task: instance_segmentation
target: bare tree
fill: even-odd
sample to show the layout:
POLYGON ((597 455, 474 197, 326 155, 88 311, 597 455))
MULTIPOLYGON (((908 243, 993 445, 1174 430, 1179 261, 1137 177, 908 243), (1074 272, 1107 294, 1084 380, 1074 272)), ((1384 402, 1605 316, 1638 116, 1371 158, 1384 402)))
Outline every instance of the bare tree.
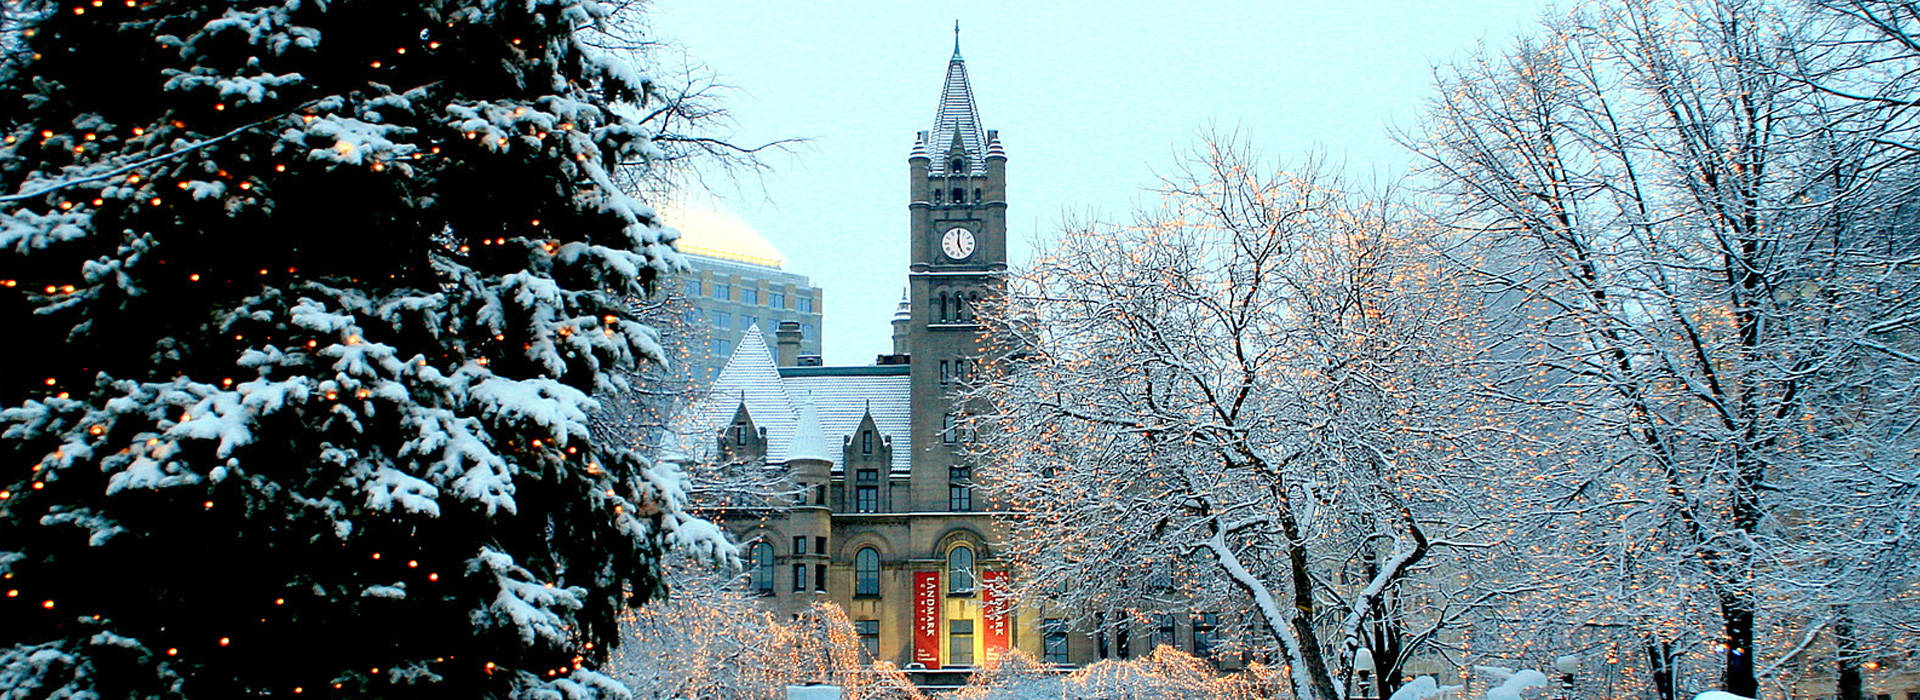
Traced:
POLYGON ((1568 553, 1554 575, 1558 600, 1586 630, 1622 633, 1645 653, 1650 680, 1663 696, 1674 697, 1681 660, 1717 656, 1723 688, 1757 698, 1763 652, 1795 653, 1790 637, 1768 638, 1769 631, 1831 617, 1833 600, 1876 599, 1914 579, 1910 566, 1868 567, 1902 547, 1891 534, 1911 525, 1911 514, 1885 509, 1911 500, 1913 387, 1911 253, 1884 235, 1892 221, 1860 163, 1864 134, 1835 128, 1833 98, 1779 70, 1805 39, 1776 5, 1738 0, 1698 0, 1668 11, 1640 1, 1594 8, 1547 23, 1544 37, 1498 57, 1482 57, 1444 71, 1428 128, 1409 142, 1425 157, 1448 222, 1477 242, 1479 254, 1457 259, 1510 305, 1518 340, 1508 370, 1532 381, 1506 400, 1564 431, 1558 447, 1564 507, 1552 514, 1548 545, 1568 553), (1840 529, 1826 517, 1863 517, 1840 529))
POLYGON ((991 315, 1006 358, 974 394, 976 438, 985 485, 1016 510, 1012 548, 1029 581, 1071 581, 1046 597, 1081 612, 1236 609, 1280 651, 1292 690, 1299 698, 1340 698, 1356 650, 1383 638, 1429 640, 1432 634, 1374 636, 1380 626, 1411 626, 1392 602, 1436 548, 1437 515, 1461 485, 1442 476, 1471 469, 1453 427, 1477 420, 1446 386, 1468 372, 1473 345, 1455 341, 1478 316, 1447 290, 1442 268, 1426 264, 1422 231, 1405 223, 1390 205, 1342 192, 1338 180, 1312 165, 1296 173, 1265 169, 1248 145, 1216 137, 1201 146, 1185 170, 1165 180, 1162 206, 1125 225, 1069 225, 1058 244, 1012 282, 1007 302, 991 315))

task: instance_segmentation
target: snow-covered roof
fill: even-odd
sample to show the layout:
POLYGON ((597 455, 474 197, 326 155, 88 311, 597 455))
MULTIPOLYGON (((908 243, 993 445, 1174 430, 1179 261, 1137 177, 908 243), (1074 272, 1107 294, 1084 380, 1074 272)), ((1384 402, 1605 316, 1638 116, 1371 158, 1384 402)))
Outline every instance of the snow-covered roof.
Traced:
POLYGON ((844 440, 857 431, 863 418, 870 410, 880 433, 892 440, 892 471, 899 474, 911 471, 911 389, 907 366, 786 368, 784 374, 774 361, 763 333, 756 325, 745 332, 704 396, 694 402, 676 421, 682 447, 692 456, 710 455, 716 448, 717 437, 743 402, 756 426, 766 429, 768 462, 780 464, 797 457, 825 458, 836 469, 841 467, 844 440), (810 399, 819 430, 815 439, 796 439, 807 417, 802 414, 810 399))
POLYGON ((842 439, 856 433, 865 414, 871 411, 878 431, 892 440, 891 470, 896 473, 910 472, 912 450, 911 441, 911 404, 910 376, 904 372, 881 374, 832 372, 837 369, 869 369, 865 368, 804 368, 826 370, 782 377, 788 391, 811 392, 816 402, 823 432, 834 447, 834 467, 840 467, 842 439))

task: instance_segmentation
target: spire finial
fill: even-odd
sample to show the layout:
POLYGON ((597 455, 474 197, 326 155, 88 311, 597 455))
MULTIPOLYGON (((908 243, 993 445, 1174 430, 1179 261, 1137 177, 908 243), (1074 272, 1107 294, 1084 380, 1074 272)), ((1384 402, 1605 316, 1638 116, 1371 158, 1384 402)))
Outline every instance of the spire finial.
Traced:
POLYGON ((957 60, 961 60, 960 45, 960 21, 956 18, 954 28, 954 50, 953 59, 957 60))

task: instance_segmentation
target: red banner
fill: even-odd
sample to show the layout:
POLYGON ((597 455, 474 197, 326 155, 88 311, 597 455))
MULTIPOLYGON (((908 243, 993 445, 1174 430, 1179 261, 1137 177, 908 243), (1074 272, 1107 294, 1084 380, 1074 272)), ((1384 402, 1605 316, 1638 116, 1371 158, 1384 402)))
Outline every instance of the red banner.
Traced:
POLYGON ((1011 617, 1009 590, 1009 573, 1004 570, 982 572, 980 579, 981 585, 984 653, 989 660, 995 659, 1009 647, 1009 624, 1011 617))
POLYGON ((912 661, 930 669, 940 669, 939 640, 939 572, 915 572, 913 576, 914 602, 913 613, 914 617, 912 661))

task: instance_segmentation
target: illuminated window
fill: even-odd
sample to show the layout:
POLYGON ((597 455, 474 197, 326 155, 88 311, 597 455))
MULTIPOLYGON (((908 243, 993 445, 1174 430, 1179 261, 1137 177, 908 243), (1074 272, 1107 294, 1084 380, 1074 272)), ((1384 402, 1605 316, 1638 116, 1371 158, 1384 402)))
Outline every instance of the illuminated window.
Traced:
POLYGON ((860 549, 856 556, 855 565, 856 585, 855 596, 880 596, 879 561, 877 552, 874 548, 868 547, 860 549))
POLYGON ((948 664, 954 666, 971 666, 973 662, 973 621, 965 619, 954 619, 949 622, 950 643, 948 664))
POLYGON ((963 545, 952 548, 948 555, 948 594, 952 596, 965 596, 972 595, 975 587, 974 576, 974 554, 970 547, 963 545))

